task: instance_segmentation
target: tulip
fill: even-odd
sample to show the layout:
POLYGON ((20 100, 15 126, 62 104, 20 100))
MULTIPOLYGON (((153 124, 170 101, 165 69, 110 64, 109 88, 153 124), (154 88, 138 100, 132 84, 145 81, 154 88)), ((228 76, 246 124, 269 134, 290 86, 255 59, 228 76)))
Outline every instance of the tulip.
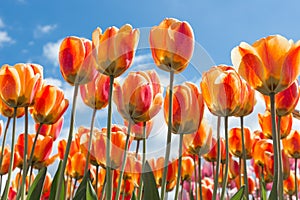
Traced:
POLYGON ((287 88, 296 80, 300 72, 300 42, 294 43, 293 41, 289 41, 285 38, 279 35, 274 35, 258 40, 252 45, 242 42, 239 46, 234 48, 231 53, 232 62, 237 68, 242 77, 255 89, 265 95, 269 95, 272 115, 272 132, 273 138, 275 159, 274 160, 275 177, 274 182, 270 196, 270 198, 277 198, 277 185, 279 189, 279 198, 283 199, 283 188, 281 156, 279 152, 280 146, 279 138, 276 137, 275 100, 275 95, 287 88))
POLYGON ((13 66, 6 65, 8 64, 2 66, 0 72, 0 96, 3 101, 8 105, 13 108, 18 107, 24 107, 29 106, 33 104, 35 95, 40 88, 42 79, 42 69, 35 70, 42 67, 38 65, 32 64, 27 64, 19 63, 13 66))
POLYGON ((192 177, 195 169, 193 168, 195 168, 195 164, 193 159, 189 156, 183 156, 182 160, 182 164, 181 179, 182 181, 186 180, 190 180, 192 177))
POLYGON ((273 145, 270 140, 266 139, 262 139, 258 141, 257 141, 254 146, 253 151, 253 159, 255 164, 258 165, 263 166, 265 165, 264 154, 266 152, 274 153, 273 152, 273 145))
MULTIPOLYGON (((211 162, 217 162, 217 142, 215 138, 214 139, 213 137, 212 142, 211 148, 208 153, 204 154, 203 157, 206 161, 211 162)), ((224 138, 222 138, 220 139, 221 143, 221 151, 220 149, 221 153, 221 163, 225 163, 226 152, 225 149, 225 142, 224 138)))
MULTIPOLYGON (((262 131, 266 138, 271 139, 272 139, 272 129, 271 114, 270 112, 266 110, 264 114, 258 113, 259 123, 261 127, 262 131)), ((289 115, 280 117, 280 135, 281 140, 289 135, 292 128, 292 122, 293 118, 291 112, 289 115)), ((276 118, 278 122, 279 118, 278 118, 276 118)))
POLYGON ((53 124, 57 122, 62 116, 68 107, 69 103, 70 102, 66 99, 65 99, 63 91, 61 90, 55 86, 48 85, 44 85, 40 92, 37 95, 35 104, 33 106, 32 113, 31 113, 36 123, 45 124, 53 124))
MULTIPOLYGON (((3 155, 2 161, 3 160, 1 165, 0 168, 0 174, 1 176, 7 174, 9 170, 10 161, 11 155, 11 153, 8 147, 5 147, 3 152, 3 154, 1 149, 1 155, 3 155)), ((13 166, 13 170, 16 166, 16 162, 14 162, 13 166)))
POLYGON ((74 85, 79 84, 79 85, 87 83, 92 80, 96 73, 95 64, 96 66, 95 59, 94 61, 91 53, 93 49, 92 47, 92 43, 90 40, 83 38, 79 38, 74 36, 71 36, 64 38, 60 45, 59 54, 59 58, 60 70, 63 77, 69 84, 74 85))
POLYGON ((71 157, 70 155, 67 165, 67 173, 70 177, 75 179, 77 180, 81 179, 84 175, 84 169, 86 161, 86 157, 85 156, 82 152, 78 151, 79 152, 75 152, 71 157))
POLYGON ((129 121, 133 121, 135 123, 148 121, 156 115, 159 111, 161 107, 162 103, 162 91, 160 85, 158 74, 153 70, 149 71, 143 72, 130 72, 124 81, 123 85, 121 86, 117 83, 115 87, 114 96, 114 101, 116 104, 119 112, 125 120, 129 121))
POLYGON ((208 153, 208 150, 210 150, 212 143, 212 128, 208 121, 203 119, 201 122, 199 129, 195 132, 191 134, 185 134, 183 137, 183 143, 188 152, 194 155, 201 155, 205 153, 208 153))
POLYGON ((64 117, 61 117, 56 123, 52 124, 35 124, 35 129, 37 132, 40 127, 39 135, 40 134, 44 136, 51 136, 54 141, 57 139, 62 129, 63 124, 64 120, 64 117))
POLYGON ((124 73, 128 69, 132 63, 138 42, 139 38, 139 29, 133 29, 130 24, 126 24, 119 29, 115 27, 111 27, 107 28, 103 34, 100 28, 95 29, 92 35, 93 46, 95 47, 95 56, 97 64, 96 68, 99 72, 109 76, 117 77, 124 73))
MULTIPOLYGON (((232 128, 229 132, 229 149, 231 153, 237 157, 242 158, 242 153, 241 134, 241 129, 239 128, 232 128)), ((253 138, 250 132, 249 128, 244 128, 245 144, 246 154, 246 158, 248 159, 252 158, 252 154, 253 138)))
MULTIPOLYGON (((131 129, 130 134, 132 135, 133 139, 138 141, 144 139, 143 132, 143 126, 144 122, 139 122, 137 123, 130 127, 132 128, 131 129)), ((149 136, 151 132, 153 125, 153 120, 151 120, 146 123, 146 136, 145 134, 146 138, 145 138, 146 140, 149 136)), ((128 121, 125 120, 124 123, 125 126, 128 126, 129 125, 128 121)))
POLYGON ((182 72, 188 65, 191 58, 193 54, 194 46, 194 36, 193 31, 189 23, 184 21, 182 22, 176 19, 172 18, 166 18, 157 26, 152 27, 150 34, 149 40, 153 59, 156 65, 161 69, 168 72, 173 71, 176 73, 182 72))
MULTIPOLYGON (((197 86, 189 82, 185 82, 184 84, 180 85, 174 87, 173 92, 174 92, 173 99, 174 104, 173 109, 172 133, 179 134, 183 133, 184 134, 188 134, 196 132, 199 128, 203 117, 204 107, 204 102, 202 96, 197 87, 197 86)), ((169 93, 168 90, 164 102, 164 110, 165 118, 168 124, 167 116, 168 112, 169 93)))
MULTIPOLYGON (((285 180, 284 181, 283 183, 284 187, 284 192, 290 196, 294 195, 296 190, 295 183, 295 177, 294 173, 290 173, 289 177, 285 180)), ((296 195, 298 195, 297 193, 296 195)))
POLYGON ((240 109, 235 115, 235 116, 239 116, 241 117, 249 115, 253 110, 256 103, 255 92, 247 82, 245 82, 242 78, 242 84, 243 86, 241 90, 243 90, 242 93, 242 103, 240 109))
MULTIPOLYGON (((13 108, 9 106, 1 99, 0 100, 0 112, 2 116, 9 118, 13 118, 14 112, 14 108, 13 108)), ((25 112, 24 107, 18 107, 17 110, 16 117, 19 118, 24 116, 25 112)))
POLYGON ((240 91, 243 86, 240 76, 237 73, 234 68, 230 66, 221 65, 213 67, 208 71, 203 74, 202 80, 200 84, 204 100, 207 106, 211 113, 217 116, 234 116, 238 114, 240 107, 241 109, 242 103, 244 98, 240 91))
POLYGON ((47 171, 46 176, 44 182, 43 190, 42 193, 41 200, 45 200, 49 199, 50 195, 51 187, 52 183, 52 179, 50 173, 48 172, 47 171))

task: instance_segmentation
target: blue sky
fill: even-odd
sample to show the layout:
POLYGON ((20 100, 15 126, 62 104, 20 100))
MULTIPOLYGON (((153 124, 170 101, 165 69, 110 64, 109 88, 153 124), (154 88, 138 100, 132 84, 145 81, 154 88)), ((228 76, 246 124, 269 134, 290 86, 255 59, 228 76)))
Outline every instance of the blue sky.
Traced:
MULTIPOLYGON (((135 28, 151 27, 158 24, 166 17, 172 17, 189 22, 193 28, 197 43, 203 47, 202 51, 207 53, 211 58, 202 67, 200 58, 195 60, 195 64, 206 70, 214 63, 219 64, 231 64, 230 57, 231 49, 243 41, 252 43, 256 40, 271 34, 279 34, 296 41, 300 39, 300 14, 299 10, 300 4, 298 0, 281 1, 277 0, 266 0, 238 1, 230 0, 226 1, 180 0, 169 1, 165 0, 142 0, 112 1, 89 0, 83 1, 75 0, 71 1, 55 0, 50 1, 32 0, 7 0, 1 2, 0 11, 0 66, 7 63, 11 65, 20 62, 31 62, 41 64, 44 68, 44 76, 51 82, 64 89, 68 98, 72 97, 72 88, 63 82, 59 69, 57 58, 60 41, 64 38, 71 35, 87 38, 91 38, 92 31, 99 26, 103 30, 112 25, 119 27, 129 22, 135 28)), ((79 101, 77 126, 83 124, 88 125, 89 117, 79 117, 88 109, 79 101)), ((105 124, 106 110, 98 112, 98 124, 105 124)), ((255 113, 248 121, 251 127, 258 127, 255 113)), ((142 55, 135 62, 150 62, 148 56, 142 55)), ((68 116, 66 116, 63 135, 66 135, 68 127, 68 116)), ((256 110, 262 112, 263 104, 256 106, 256 110)), ((160 140, 157 145, 164 145, 164 141, 160 140)), ((22 130, 22 125, 20 121, 20 130, 22 130)), ((159 130, 158 133, 166 130, 159 130)))

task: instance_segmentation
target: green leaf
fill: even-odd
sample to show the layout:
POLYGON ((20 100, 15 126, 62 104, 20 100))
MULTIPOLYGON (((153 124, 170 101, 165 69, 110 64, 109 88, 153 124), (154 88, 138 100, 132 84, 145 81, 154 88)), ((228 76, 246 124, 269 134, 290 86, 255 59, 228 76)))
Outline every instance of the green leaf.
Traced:
POLYGON ((133 191, 132 195, 131 200, 137 200, 137 198, 135 194, 135 191, 133 191))
POLYGON ((30 188, 29 189, 28 194, 26 200, 40 200, 40 199, 42 192, 44 184, 44 181, 46 176, 47 168, 45 167, 41 169, 36 177, 33 182, 30 188))
POLYGON ((90 178, 90 171, 88 171, 84 176, 78 188, 77 189, 77 190, 73 199, 74 200, 86 200, 87 187, 87 183, 90 178))
POLYGON ((87 182, 86 188, 87 186, 86 193, 86 199, 91 200, 97 200, 97 196, 95 192, 91 183, 90 178, 87 182))
POLYGON ((189 193, 190 199, 190 200, 194 200, 194 197, 192 189, 189 193))
MULTIPOLYGON (((52 182, 51 189, 49 200, 55 200, 55 196, 58 182, 58 178, 61 170, 62 161, 60 161, 59 166, 56 172, 52 182)), ((65 196, 65 184, 62 184, 62 187, 59 200, 64 200, 65 196)), ((64 178, 63 177, 63 182, 65 182, 64 178)))
POLYGON ((147 160, 144 166, 144 173, 142 173, 142 177, 144 185, 144 192, 143 199, 147 200, 151 199, 152 200, 159 200, 159 194, 156 185, 155 179, 151 168, 148 162, 147 160))
POLYGON ((238 191, 238 192, 234 194, 234 196, 230 199, 233 200, 241 200, 243 198, 245 187, 245 185, 243 185, 238 191))

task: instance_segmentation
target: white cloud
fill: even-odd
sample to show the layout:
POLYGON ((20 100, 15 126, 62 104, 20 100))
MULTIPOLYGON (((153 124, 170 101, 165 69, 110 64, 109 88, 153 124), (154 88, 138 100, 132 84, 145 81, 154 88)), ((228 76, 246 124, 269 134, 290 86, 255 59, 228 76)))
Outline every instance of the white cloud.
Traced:
POLYGON ((47 25, 43 25, 45 26, 39 25, 38 25, 34 31, 34 37, 37 38, 42 37, 42 36, 51 32, 56 29, 57 25, 55 24, 51 24, 47 25))
POLYGON ((56 86, 60 88, 62 87, 62 81, 61 80, 49 77, 44 79, 45 83, 51 85, 56 86))
POLYGON ((43 56, 55 66, 59 66, 58 59, 59 48, 62 41, 62 39, 61 39, 56 42, 50 42, 44 45, 43 48, 43 56))
POLYGON ((0 20, 0 28, 4 28, 5 26, 4 22, 3 21, 1 17, 0 20))
POLYGON ((14 43, 14 40, 10 37, 6 31, 0 31, 0 47, 1 47, 6 43, 11 44, 9 43, 14 43))

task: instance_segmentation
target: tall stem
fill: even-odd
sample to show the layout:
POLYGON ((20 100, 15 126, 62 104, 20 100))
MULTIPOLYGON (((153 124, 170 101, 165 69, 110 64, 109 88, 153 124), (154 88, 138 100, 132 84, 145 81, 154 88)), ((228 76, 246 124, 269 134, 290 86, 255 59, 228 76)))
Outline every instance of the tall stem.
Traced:
POLYGON ((200 200, 204 199, 203 198, 202 193, 202 180, 201 165, 201 157, 202 156, 198 155, 198 177, 199 175, 198 179, 200 191, 200 200))
POLYGON ((279 197, 283 199, 283 168, 282 160, 281 143, 281 133, 280 129, 281 123, 281 116, 278 116, 277 131, 276 138, 277 136, 278 146, 278 163, 279 167, 278 172, 279 170, 278 177, 278 187, 279 197))
POLYGON ((58 186, 57 184, 55 199, 59 199, 62 186, 63 182, 64 174, 68 158, 70 150, 72 140, 74 125, 75 119, 75 115, 76 105, 78 93, 79 85, 77 84, 75 84, 73 96, 72 110, 71 111, 70 125, 68 138, 65 152, 61 170, 59 174, 58 181, 58 186))
MULTIPOLYGON (((27 168, 26 171, 26 177, 28 172, 28 171, 31 166, 30 176, 28 177, 31 177, 33 166, 33 157, 36 144, 38 137, 40 133, 41 129, 43 125, 44 124, 39 124, 39 126, 36 134, 34 140, 30 154, 30 155, 27 168)), ((31 184, 31 178, 29 178, 29 188, 31 184)))
MULTIPOLYGON (((144 173, 144 167, 146 160, 146 127, 147 123, 146 125, 147 122, 144 122, 143 125, 143 147, 142 162, 142 173, 144 173)), ((143 180, 141 177, 140 180, 139 185, 138 198, 136 199, 141 200, 143 191, 143 180)))
POLYGON ((182 146, 183 140, 183 134, 181 131, 180 135, 179 146, 179 156, 178 165, 177 180, 176 184, 175 197, 174 199, 177 200, 178 198, 178 193, 180 184, 181 176, 182 160, 182 148, 183 144, 182 146))
POLYGON ((8 175, 6 183, 4 192, 2 198, 3 199, 7 199, 8 195, 9 188, 11 177, 12 170, 14 157, 14 153, 15 139, 15 135, 16 121, 17 107, 14 108, 13 121, 12 135, 11 150, 10 162, 9 166, 8 175))
POLYGON ((106 148, 106 198, 107 200, 111 200, 112 198, 112 183, 111 164, 110 152, 111 150, 111 133, 112 115, 112 95, 113 90, 114 76, 111 75, 110 78, 110 86, 109 95, 108 108, 107 127, 107 132, 106 139, 107 143, 106 148))
POLYGON ((295 190, 296 200, 298 200, 298 186, 297 171, 297 166, 298 168, 297 163, 297 158, 295 158, 295 190))
POLYGON ((90 154, 92 143, 93 131, 95 118, 97 110, 98 109, 94 109, 92 115, 91 123, 90 128, 90 134, 89 139, 87 152, 86 161, 84 172, 84 174, 87 173, 90 160, 90 154))
POLYGON ((272 128, 273 149, 274 155, 274 178, 271 192, 269 198, 272 199, 277 199, 277 198, 281 199, 283 198, 278 195, 278 176, 280 172, 279 171, 278 164, 279 166, 279 155, 278 144, 278 140, 276 126, 276 121, 275 102, 275 95, 274 93, 270 93, 269 97, 270 97, 271 112, 272 128))
POLYGON ((137 158, 138 156, 139 148, 140 144, 140 140, 137 140, 136 149, 135 157, 137 158))
POLYGON ((161 200, 164 200, 166 188, 166 180, 168 168, 168 164, 169 160, 171 147, 172 127, 172 123, 173 119, 172 115, 173 107, 173 89, 174 75, 174 71, 170 71, 170 79, 169 92, 169 96, 168 121, 168 126, 167 139, 167 143, 165 156, 163 174, 162 178, 161 191, 161 200))
POLYGON ((212 199, 216 199, 217 195, 218 184, 218 180, 220 168, 221 156, 221 144, 220 133, 221 117, 218 116, 217 125, 217 158, 215 174, 214 179, 213 197, 212 199))
POLYGON ((245 188, 244 193, 246 197, 247 200, 249 200, 248 187, 249 187, 248 184, 247 169, 246 158, 247 160, 246 155, 245 141, 244 130, 244 117, 242 116, 240 117, 241 129, 242 144, 242 148, 243 154, 242 153, 243 158, 243 161, 244 179, 245 188))
POLYGON ((25 123, 24 128, 25 126, 24 137, 24 146, 23 163, 23 174, 22 178, 21 187, 19 191, 21 194, 21 199, 24 200, 25 196, 25 184, 27 173, 27 158, 28 140, 28 106, 27 106, 23 109, 25 109, 25 123))
POLYGON ((116 198, 114 199, 119 199, 121 190, 121 184, 123 180, 123 177, 125 169, 127 158, 127 153, 129 144, 130 134, 131 130, 132 122, 133 121, 129 120, 127 135, 125 144, 125 148, 124 153, 123 160, 120 173, 118 181, 118 185, 117 187, 116 198))
POLYGON ((221 198, 219 199, 223 200, 225 196, 225 192, 227 184, 228 178, 229 161, 229 152, 228 135, 228 116, 225 116, 225 142, 226 152, 225 169, 225 173, 223 177, 223 182, 222 187, 221 198))

